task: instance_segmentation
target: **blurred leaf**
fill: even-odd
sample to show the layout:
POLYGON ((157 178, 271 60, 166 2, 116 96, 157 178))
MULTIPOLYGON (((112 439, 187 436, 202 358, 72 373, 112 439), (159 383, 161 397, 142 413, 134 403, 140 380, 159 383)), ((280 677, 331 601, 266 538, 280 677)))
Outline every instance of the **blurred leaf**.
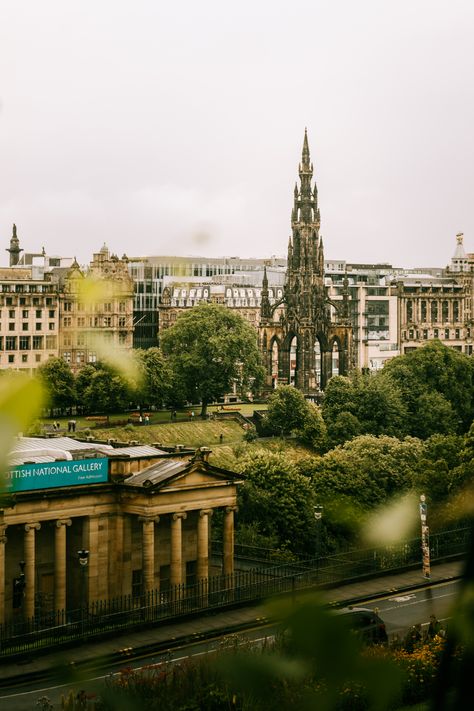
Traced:
POLYGON ((415 528, 418 522, 419 517, 418 498, 413 492, 400 498, 393 499, 388 503, 380 507, 372 514, 367 517, 361 533, 363 538, 368 545, 378 546, 391 545, 400 541, 408 538, 415 528))

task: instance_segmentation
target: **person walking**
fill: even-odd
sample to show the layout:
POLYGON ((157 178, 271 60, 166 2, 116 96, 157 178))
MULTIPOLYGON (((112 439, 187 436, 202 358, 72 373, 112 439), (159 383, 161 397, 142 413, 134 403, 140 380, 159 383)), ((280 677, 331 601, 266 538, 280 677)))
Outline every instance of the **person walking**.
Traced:
POLYGON ((430 621, 427 632, 427 639, 434 639, 434 637, 440 634, 441 630, 441 624, 433 613, 430 617, 430 621))

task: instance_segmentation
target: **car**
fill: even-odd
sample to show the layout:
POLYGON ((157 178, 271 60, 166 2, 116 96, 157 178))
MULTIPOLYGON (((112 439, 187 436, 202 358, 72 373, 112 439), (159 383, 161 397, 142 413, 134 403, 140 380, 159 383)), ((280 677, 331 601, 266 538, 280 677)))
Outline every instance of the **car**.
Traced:
POLYGON ((380 617, 377 612, 368 608, 358 607, 347 607, 336 610, 336 614, 343 616, 347 623, 350 629, 363 639, 367 644, 387 644, 388 638, 384 621, 380 617))

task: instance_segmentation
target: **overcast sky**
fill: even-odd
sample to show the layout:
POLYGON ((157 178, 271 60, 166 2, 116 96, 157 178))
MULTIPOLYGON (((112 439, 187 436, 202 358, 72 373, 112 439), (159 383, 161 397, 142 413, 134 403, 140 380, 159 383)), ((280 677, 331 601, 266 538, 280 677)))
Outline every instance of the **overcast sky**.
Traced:
POLYGON ((318 188, 326 257, 361 262, 391 262, 399 266, 446 265, 454 251, 456 232, 464 231, 466 251, 474 251, 474 2, 470 0, 285 0, 199 0, 79 0, 1 0, 0 11, 0 242, 7 247, 14 221, 23 247, 32 252, 44 246, 50 254, 76 255, 82 263, 106 241, 112 251, 135 256, 148 254, 269 256, 286 254, 293 193, 306 125, 318 188))

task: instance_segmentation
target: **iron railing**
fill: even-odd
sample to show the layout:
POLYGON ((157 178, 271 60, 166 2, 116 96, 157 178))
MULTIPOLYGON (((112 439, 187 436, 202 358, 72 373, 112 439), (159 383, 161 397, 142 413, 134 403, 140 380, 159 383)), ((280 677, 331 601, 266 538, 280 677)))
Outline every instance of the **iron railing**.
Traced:
MULTIPOLYGON (((334 555, 296 562, 276 565, 264 565, 254 569, 237 572, 229 576, 218 575, 191 585, 178 585, 167 591, 154 590, 138 596, 129 595, 92 603, 79 609, 39 615, 32 619, 13 619, 0 627, 0 658, 55 645, 60 645, 139 627, 192 614, 260 600, 276 595, 310 587, 339 584, 351 580, 399 571, 420 563, 421 543, 419 537, 390 547, 350 551, 334 555)), ((430 545, 433 562, 464 554, 468 548, 469 528, 462 528, 431 535, 430 545)))

